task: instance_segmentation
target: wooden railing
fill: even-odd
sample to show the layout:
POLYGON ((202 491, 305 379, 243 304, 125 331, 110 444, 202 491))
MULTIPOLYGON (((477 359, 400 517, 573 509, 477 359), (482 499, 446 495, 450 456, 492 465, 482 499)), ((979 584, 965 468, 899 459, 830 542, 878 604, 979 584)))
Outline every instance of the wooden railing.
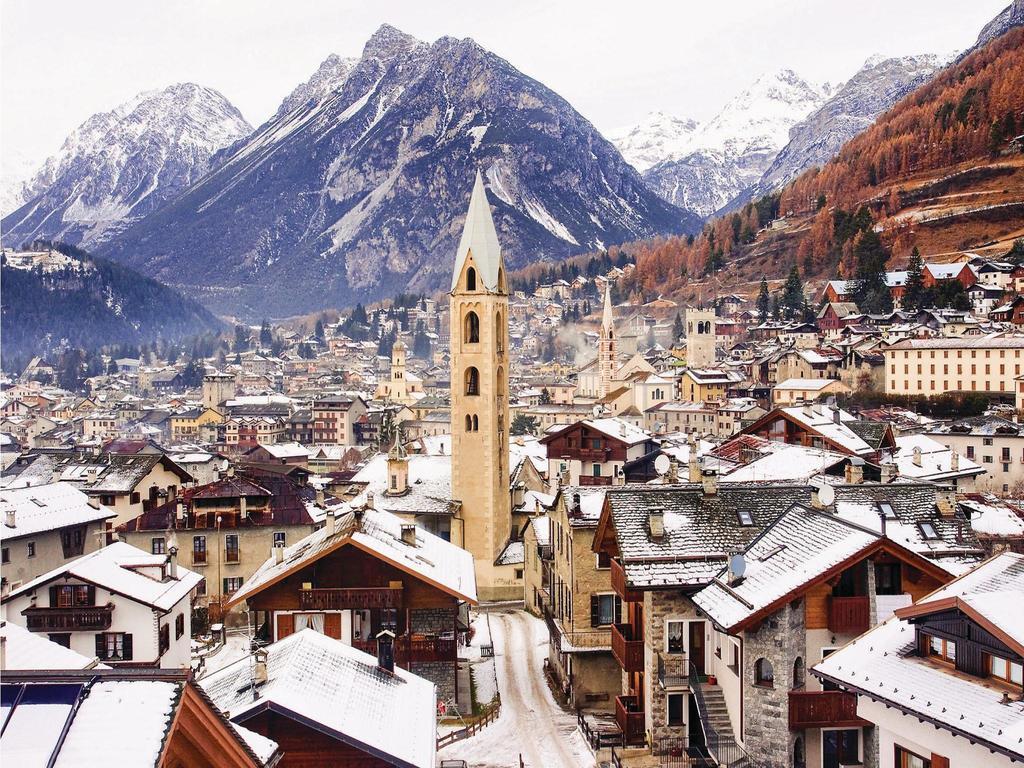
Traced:
MULTIPOLYGON (((457 657, 457 643, 455 638, 441 638, 403 635, 395 638, 393 646, 394 661, 399 666, 407 668, 410 663, 443 661, 455 661, 457 657)), ((378 651, 376 639, 367 640, 352 640, 352 646, 369 654, 376 656, 378 651)))
POLYGON ((602 448, 598 449, 590 448, 579 448, 569 452, 571 458, 584 461, 598 461, 603 462, 608 459, 609 449, 602 448))
POLYGON ((611 630, 611 639, 612 653, 624 671, 629 672, 638 672, 644 670, 644 654, 643 641, 633 640, 633 628, 627 624, 614 624, 611 630))
POLYGON ((857 727, 865 724, 864 720, 857 715, 857 694, 840 691, 816 691, 794 690, 789 692, 789 728, 800 729, 811 727, 857 727))
POLYGON ((641 706, 639 697, 633 696, 618 696, 615 700, 615 713, 616 721, 622 733, 624 745, 644 744, 645 740, 645 717, 641 706))
POLYGON ((499 717, 501 706, 500 697, 484 709, 482 715, 471 722, 463 728, 439 736, 436 741, 436 748, 440 749, 450 744, 470 737, 474 735, 499 717))
POLYGON ((612 477, 609 475, 607 476, 579 475, 579 486, 610 486, 612 483, 612 477))
POLYGON ((113 603, 102 606, 59 608, 32 607, 24 609, 22 613, 26 618, 26 628, 31 631, 40 632, 55 632, 73 630, 92 631, 109 629, 112 622, 113 603))
POLYGON ((861 634, 870 628, 870 605, 868 596, 850 597, 841 597, 831 596, 829 603, 828 629, 832 632, 846 634, 861 634))
POLYGON ((402 588, 381 587, 379 588, 340 588, 306 589, 300 590, 300 607, 304 610, 390 609, 400 607, 402 603, 402 588))
POLYGON ((629 589, 627 585, 625 572, 622 565, 618 560, 613 558, 610 564, 610 572, 612 588, 624 602, 638 602, 642 600, 642 593, 629 589))

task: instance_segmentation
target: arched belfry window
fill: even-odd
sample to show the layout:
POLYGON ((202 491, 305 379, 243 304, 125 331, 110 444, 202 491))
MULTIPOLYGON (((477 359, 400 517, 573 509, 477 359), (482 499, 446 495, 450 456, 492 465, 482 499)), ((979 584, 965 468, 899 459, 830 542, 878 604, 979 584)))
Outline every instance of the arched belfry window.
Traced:
POLYGON ((472 367, 467 368, 465 375, 465 395, 480 395, 480 380, 478 368, 470 366, 472 367))
POLYGON ((478 315, 473 311, 469 311, 465 318, 465 324, 464 339, 466 343, 478 343, 480 339, 480 323, 478 315))
POLYGON ((479 421, 477 415, 472 415, 472 431, 479 431, 479 421))
POLYGON ((468 291, 476 291, 476 270, 472 267, 468 267, 466 274, 466 287, 468 291))
POLYGON ((471 416, 467 414, 465 418, 465 431, 468 432, 472 431, 472 420, 471 416))

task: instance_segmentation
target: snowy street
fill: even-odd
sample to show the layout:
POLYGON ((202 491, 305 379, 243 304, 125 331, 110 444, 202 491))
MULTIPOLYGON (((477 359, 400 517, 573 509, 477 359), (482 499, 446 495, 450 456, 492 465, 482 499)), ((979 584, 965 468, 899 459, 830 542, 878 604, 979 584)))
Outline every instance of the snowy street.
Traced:
POLYGON ((472 738, 452 744, 439 752, 439 759, 464 759, 471 768, 518 768, 520 753, 526 768, 593 768, 595 761, 578 731, 574 714, 563 710, 554 700, 544 678, 543 660, 547 652, 547 630, 543 622, 521 610, 502 608, 490 612, 490 629, 502 707, 499 719, 472 738))

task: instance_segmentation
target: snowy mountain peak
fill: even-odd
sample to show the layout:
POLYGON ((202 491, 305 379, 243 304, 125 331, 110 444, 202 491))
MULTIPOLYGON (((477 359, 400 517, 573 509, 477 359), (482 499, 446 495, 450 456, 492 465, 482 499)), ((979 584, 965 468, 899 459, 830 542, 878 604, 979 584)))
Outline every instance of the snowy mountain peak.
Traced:
POLYGON ((252 128, 238 111, 219 91, 192 83, 180 83, 158 90, 143 92, 108 111, 91 116, 68 136, 60 148, 26 184, 25 204, 3 219, 4 243, 19 243, 43 236, 82 245, 111 236, 126 225, 175 196, 206 170, 213 154, 250 133, 252 128))
POLYGON ((700 125, 692 119, 677 117, 661 111, 656 111, 649 114, 637 124, 622 130, 613 135, 611 139, 628 162, 640 171, 646 170, 652 166, 667 159, 675 159, 687 153, 692 135, 700 125))
POLYGON ((373 58, 383 61, 390 60, 407 53, 415 48, 425 46, 423 42, 389 24, 382 24, 367 41, 362 52, 363 59, 373 58))
POLYGON ((358 59, 350 57, 346 59, 335 54, 331 54, 322 63, 309 80, 299 85, 285 98, 275 114, 276 118, 288 113, 297 107, 312 101, 318 101, 328 94, 341 88, 358 63, 358 59))

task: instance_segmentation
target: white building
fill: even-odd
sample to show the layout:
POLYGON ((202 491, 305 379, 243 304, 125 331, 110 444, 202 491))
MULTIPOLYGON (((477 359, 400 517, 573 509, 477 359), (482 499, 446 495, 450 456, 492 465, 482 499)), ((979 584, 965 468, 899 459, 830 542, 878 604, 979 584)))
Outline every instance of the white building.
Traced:
POLYGON ((999 768, 1024 763, 1024 702, 1020 701, 1024 676, 1024 630, 1020 608, 1024 594, 1024 555, 1003 553, 911 605, 896 610, 894 617, 828 656, 811 670, 821 680, 857 694, 857 714, 878 727, 878 768, 999 768))
POLYGON ((178 566, 176 554, 152 555, 122 542, 117 542, 52 570, 12 591, 0 601, 6 620, 47 636, 51 640, 84 656, 97 658, 105 663, 176 668, 188 666, 191 660, 191 594, 202 581, 201 575, 178 566))

